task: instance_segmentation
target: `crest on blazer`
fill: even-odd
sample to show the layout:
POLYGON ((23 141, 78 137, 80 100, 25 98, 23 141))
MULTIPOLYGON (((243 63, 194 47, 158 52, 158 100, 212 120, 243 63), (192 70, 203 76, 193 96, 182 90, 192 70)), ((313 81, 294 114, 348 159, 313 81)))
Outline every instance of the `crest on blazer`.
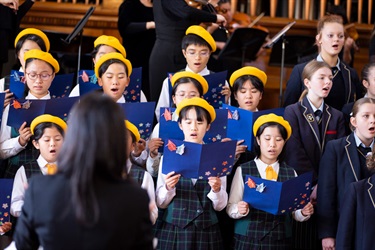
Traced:
POLYGON ((309 122, 314 122, 315 120, 314 115, 312 114, 306 114, 306 117, 309 122))

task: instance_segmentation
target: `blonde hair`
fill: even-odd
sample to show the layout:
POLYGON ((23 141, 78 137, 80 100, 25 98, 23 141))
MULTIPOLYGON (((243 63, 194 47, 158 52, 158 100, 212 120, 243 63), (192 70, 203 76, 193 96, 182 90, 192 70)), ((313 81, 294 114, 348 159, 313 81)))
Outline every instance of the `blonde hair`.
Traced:
POLYGON ((318 22, 317 27, 317 34, 320 35, 323 28, 326 23, 338 23, 343 25, 343 20, 341 16, 337 15, 325 15, 327 16, 323 16, 318 22))
MULTIPOLYGON (((304 82, 305 79, 311 80, 311 78, 316 71, 320 69, 325 67, 329 69, 331 69, 331 68, 326 62, 322 61, 319 61, 313 60, 308 63, 305 66, 301 75, 301 80, 304 82)), ((300 101, 307 95, 308 91, 307 87, 305 85, 305 88, 300 97, 299 100, 300 101)))

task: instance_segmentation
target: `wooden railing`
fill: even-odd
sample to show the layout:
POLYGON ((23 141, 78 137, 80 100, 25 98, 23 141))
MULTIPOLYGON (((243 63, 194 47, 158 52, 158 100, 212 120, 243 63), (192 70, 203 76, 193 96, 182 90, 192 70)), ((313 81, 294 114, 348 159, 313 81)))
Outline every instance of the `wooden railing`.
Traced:
MULTIPOLYGON (((284 1, 270 0, 269 3, 269 17, 285 17, 297 19, 311 20, 315 18, 312 17, 321 17, 326 14, 327 8, 327 0, 321 0, 317 5, 314 0, 288 0, 286 5, 288 5, 286 14, 282 16, 276 16, 277 10, 284 1), (318 8, 314 8, 317 6, 318 4, 318 8)), ((372 12, 373 4, 373 0, 356 0, 354 4, 352 0, 341 1, 339 0, 334 0, 333 3, 335 5, 339 5, 343 3, 346 10, 346 15, 349 21, 361 24, 361 23, 365 23, 370 24, 374 22, 374 14, 372 12), (353 5, 357 9, 355 14, 353 9, 353 5), (365 13, 366 18, 363 21, 363 13, 365 13), (352 20, 353 15, 357 17, 356 20, 352 20), (363 12, 365 5, 367 11, 363 12)), ((261 1, 257 0, 232 0, 232 6, 233 10, 241 10, 253 16, 257 15, 264 10, 261 10, 259 7, 261 1)))

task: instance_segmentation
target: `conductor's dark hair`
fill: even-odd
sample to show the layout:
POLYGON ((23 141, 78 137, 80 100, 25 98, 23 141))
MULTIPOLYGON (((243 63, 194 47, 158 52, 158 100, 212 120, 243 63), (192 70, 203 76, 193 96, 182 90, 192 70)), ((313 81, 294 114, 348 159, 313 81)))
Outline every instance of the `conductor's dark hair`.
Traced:
POLYGON ((64 143, 58 158, 59 171, 69 179, 72 192, 72 201, 74 205, 75 215, 78 222, 85 226, 93 226, 98 222, 100 213, 94 182, 99 179, 103 179, 107 181, 124 181, 127 177, 125 170, 126 166, 127 156, 124 152, 127 152, 127 135, 122 108, 107 96, 96 92, 93 92, 84 96, 73 108, 70 116, 68 120, 68 128, 65 138, 64 143))

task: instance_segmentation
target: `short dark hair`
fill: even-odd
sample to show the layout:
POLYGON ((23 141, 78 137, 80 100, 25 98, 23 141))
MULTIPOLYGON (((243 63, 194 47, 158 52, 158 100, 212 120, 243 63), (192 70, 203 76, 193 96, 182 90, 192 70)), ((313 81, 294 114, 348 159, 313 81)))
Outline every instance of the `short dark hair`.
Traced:
MULTIPOLYGON (((92 58, 94 59, 96 56, 96 55, 98 52, 101 46, 105 45, 106 44, 100 44, 96 46, 91 53, 92 58)), ((109 47, 111 47, 115 49, 117 51, 115 52, 122 53, 119 51, 115 48, 111 46, 109 47)), ((110 45, 107 45, 108 46, 110 45)))
MULTIPOLYGON (((52 71, 52 75, 53 74, 55 73, 55 69, 54 68, 49 62, 41 60, 42 59, 32 58, 28 58, 25 62, 25 69, 24 69, 26 72, 27 65, 35 60, 40 60, 44 62, 51 67, 52 71)), ((24 95, 25 98, 27 96, 29 91, 29 88, 26 82, 23 95, 24 95)))
POLYGON ((251 84, 258 90, 262 93, 264 92, 264 85, 262 81, 257 77, 252 75, 244 75, 240 77, 239 77, 234 81, 233 86, 233 92, 236 96, 237 91, 241 89, 243 87, 244 83, 250 80, 251 84))
POLYGON ((68 121, 69 130, 68 128, 58 161, 59 171, 70 179, 70 184, 72 192, 72 200, 74 207, 77 220, 87 226, 97 224, 100 212, 94 187, 94 180, 98 178, 119 181, 126 177, 126 168, 127 154, 127 135, 124 121, 125 119, 122 108, 109 97, 96 92, 93 92, 82 97, 79 103, 75 103, 68 121))
POLYGON ((38 141, 43 135, 46 128, 56 128, 60 134, 64 137, 64 131, 60 126, 55 123, 51 122, 42 122, 35 127, 33 137, 32 135, 31 140, 33 140, 38 141))
MULTIPOLYGON (((255 138, 254 139, 254 151, 257 157, 259 158, 261 154, 261 152, 259 144, 258 144, 256 139, 257 137, 259 140, 261 135, 264 132, 265 128, 275 126, 273 127, 277 127, 284 141, 286 141, 288 136, 287 130, 283 126, 278 123, 274 122, 267 122, 260 126, 257 132, 256 133, 256 138, 255 138)), ((285 158, 285 147, 283 147, 283 148, 277 159, 278 159, 279 163, 283 162, 285 158)))
POLYGON ((29 34, 22 36, 17 42, 15 47, 15 51, 16 61, 20 61, 18 59, 18 54, 20 51, 25 41, 30 40, 30 41, 34 41, 39 46, 42 51, 47 52, 46 45, 44 41, 40 36, 33 34, 29 34))
POLYGON ((181 77, 183 78, 179 78, 175 83, 172 89, 171 97, 172 96, 174 96, 179 85, 188 83, 192 83, 197 89, 201 98, 203 95, 203 88, 201 84, 196 79, 189 77, 181 77))
POLYGON ((181 120, 187 118, 187 114, 189 110, 195 110, 197 115, 197 119, 198 121, 202 121, 206 120, 209 125, 211 122, 211 117, 207 110, 199 106, 188 106, 183 108, 182 108, 179 115, 178 122, 181 123, 181 120))
POLYGON ((111 64, 118 63, 124 66, 126 74, 128 75, 126 76, 129 76, 128 72, 128 68, 127 67, 124 63, 124 62, 118 59, 110 59, 104 62, 104 63, 100 65, 98 72, 99 76, 97 77, 100 77, 106 72, 108 68, 111 64))
POLYGON ((186 50, 189 45, 193 45, 204 46, 210 49, 210 51, 212 51, 212 47, 210 46, 208 42, 201 37, 197 35, 193 34, 187 34, 189 35, 185 35, 182 40, 182 49, 185 50, 186 50))

